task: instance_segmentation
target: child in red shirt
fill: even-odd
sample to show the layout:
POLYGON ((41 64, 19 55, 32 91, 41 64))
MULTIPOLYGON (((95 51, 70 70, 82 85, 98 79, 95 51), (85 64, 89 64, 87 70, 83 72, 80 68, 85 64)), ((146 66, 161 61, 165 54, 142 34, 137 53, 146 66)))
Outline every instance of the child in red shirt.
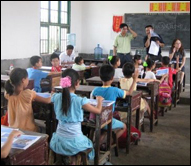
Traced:
POLYGON ((62 66, 60 66, 60 62, 59 55, 58 55, 54 53, 53 53, 50 58, 50 60, 52 65, 51 72, 61 72, 62 70, 62 66))
MULTIPOLYGON (((173 74, 176 74, 178 72, 178 68, 174 69, 170 67, 169 68, 170 58, 166 56, 162 57, 162 67, 158 69, 164 69, 168 68, 169 70, 169 72, 168 83, 171 89, 173 88, 173 74)), ((178 62, 178 59, 177 60, 178 62)))

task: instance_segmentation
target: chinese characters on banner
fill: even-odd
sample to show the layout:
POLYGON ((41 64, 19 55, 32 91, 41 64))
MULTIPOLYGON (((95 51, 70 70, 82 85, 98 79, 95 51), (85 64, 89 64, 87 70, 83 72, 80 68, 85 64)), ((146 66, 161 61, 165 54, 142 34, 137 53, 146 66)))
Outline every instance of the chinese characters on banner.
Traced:
POLYGON ((121 24, 123 20, 123 16, 113 16, 113 31, 118 33, 119 31, 120 33, 120 24, 121 24))
POLYGON ((174 3, 175 2, 171 3, 172 2, 168 3, 150 3, 150 12, 171 12, 175 11, 177 12, 188 11, 189 13, 190 9, 190 2, 186 2, 174 3))

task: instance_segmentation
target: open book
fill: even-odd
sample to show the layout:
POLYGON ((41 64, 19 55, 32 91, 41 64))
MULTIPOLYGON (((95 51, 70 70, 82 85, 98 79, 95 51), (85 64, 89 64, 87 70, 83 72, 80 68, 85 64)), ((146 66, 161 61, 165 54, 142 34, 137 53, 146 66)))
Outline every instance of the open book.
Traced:
MULTIPOLYGON (((102 105, 103 106, 109 106, 113 104, 114 102, 115 104, 115 101, 103 100, 102 105)), ((89 103, 92 105, 96 105, 95 106, 97 105, 97 100, 95 99, 89 99, 89 103)))
POLYGON ((168 68, 166 69, 162 69, 156 70, 156 76, 161 76, 169 73, 169 69, 168 68))
MULTIPOLYGON (((16 138, 15 137, 12 144, 12 148, 18 149, 22 149, 24 150, 26 149, 36 142, 41 136, 29 135, 27 135, 23 134, 16 138)), ((1 125, 1 148, 4 145, 7 140, 9 135, 14 129, 6 127, 5 127, 1 125)))

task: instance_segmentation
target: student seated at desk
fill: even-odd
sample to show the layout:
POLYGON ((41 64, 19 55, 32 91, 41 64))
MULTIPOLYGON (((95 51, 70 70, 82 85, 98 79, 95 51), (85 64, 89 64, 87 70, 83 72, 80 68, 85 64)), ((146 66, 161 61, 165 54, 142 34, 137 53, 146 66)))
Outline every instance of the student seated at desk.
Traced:
POLYGON ((15 136, 16 137, 17 137, 21 135, 22 134, 23 134, 21 131, 17 130, 13 130, 8 137, 7 141, 6 142, 1 148, 1 159, 4 158, 6 158, 8 155, 11 149, 12 144, 15 136))
POLYGON ((60 60, 58 55, 54 53, 50 56, 50 60, 52 65, 51 72, 61 72, 62 70, 62 66, 60 66, 60 60))
POLYGON ((134 55, 134 58, 133 58, 135 70, 138 70, 139 71, 139 75, 140 75, 142 70, 143 70, 143 66, 140 64, 142 64, 141 55, 136 55, 138 54, 134 55))
POLYGON ((173 88, 173 74, 175 74, 180 70, 178 64, 179 66, 178 61, 178 57, 177 60, 177 64, 176 69, 174 69, 170 67, 169 68, 170 58, 168 56, 164 56, 163 58, 162 56, 162 67, 158 68, 161 69, 169 69, 168 78, 168 83, 171 89, 173 88))
MULTIPOLYGON (((89 148, 93 148, 93 145, 91 141, 84 135, 83 134, 81 128, 81 123, 83 120, 83 109, 87 111, 92 112, 98 114, 100 114, 102 109, 102 102, 103 98, 101 97, 97 97, 98 103, 97 107, 90 105, 88 100, 86 97, 82 98, 82 97, 76 95, 75 92, 76 88, 78 87, 80 82, 78 72, 72 69, 66 69, 62 74, 62 79, 61 77, 60 85, 62 88, 62 93, 56 93, 52 96, 51 100, 54 104, 54 109, 56 116, 57 121, 58 119, 58 124, 56 132, 53 135, 50 142, 50 147, 54 152, 68 156, 73 156, 80 152, 85 150, 89 148)), ((93 160, 95 154, 94 153, 94 149, 92 149, 92 150, 88 155, 89 159, 93 160)), ((72 157, 74 161, 75 161, 75 157, 72 157)), ((75 162, 72 163, 75 165, 75 162)))
POLYGON ((118 67, 121 65, 120 58, 117 56, 112 56, 111 60, 110 58, 110 63, 113 67, 115 69, 115 73, 114 78, 120 78, 124 77, 122 70, 123 69, 118 67))
POLYGON ((26 69, 16 68, 15 67, 10 74, 10 78, 5 84, 5 97, 8 101, 8 119, 9 127, 19 128, 24 130, 33 131, 40 131, 39 127, 35 124, 34 119, 32 107, 32 101, 34 100, 45 103, 49 103, 51 102, 50 97, 48 98, 43 98, 37 95, 35 91, 27 89, 26 88, 29 82, 28 75, 26 69))
POLYGON ((95 64, 90 64, 89 66, 85 66, 83 58, 78 56, 78 57, 75 58, 75 64, 73 64, 72 69, 77 70, 75 71, 80 71, 84 70, 89 69, 93 66, 95 66, 95 64))
MULTIPOLYGON (((118 89, 120 88, 115 87, 111 87, 112 81, 113 83, 114 73, 115 71, 113 67, 109 65, 103 65, 100 69, 100 77, 103 83, 103 85, 104 86, 95 88, 92 93, 92 96, 102 96, 105 100, 116 101, 117 98, 124 98, 128 95, 131 95, 136 84, 137 76, 138 78, 138 73, 134 75, 133 82, 129 90, 129 91, 118 89)), ((117 139, 118 138, 126 131, 126 124, 114 118, 112 120, 112 129, 121 129, 116 132, 117 139)), ((92 114, 90 116, 90 120, 96 117, 92 114)), ((103 128, 107 129, 107 125, 103 128)), ((113 108, 113 112, 115 107, 115 105, 113 108)), ((101 139, 100 143, 102 141, 101 139)))
MULTIPOLYGON (((133 77, 132 77, 134 74, 134 72, 138 72, 138 70, 135 71, 135 69, 134 64, 126 62, 128 63, 124 64, 123 69, 123 73, 125 77, 126 78, 121 78, 120 81, 120 85, 121 89, 129 90, 132 85, 133 81, 133 77)), ((141 110, 140 114, 141 112, 140 120, 141 122, 144 118, 144 113, 147 111, 150 117, 151 115, 151 111, 149 106, 147 102, 147 101, 142 98, 141 97, 140 112, 141 110)), ((147 80, 137 78, 137 82, 151 82, 155 80, 153 79, 145 79, 147 80)), ((120 115, 121 119, 123 119, 127 117, 127 113, 123 112, 121 112, 120 115)), ((136 85, 133 90, 136 90, 137 89, 136 85)))
POLYGON ((40 83, 42 78, 45 78, 50 75, 55 74, 57 73, 53 72, 49 72, 51 73, 44 72, 40 70, 39 70, 42 66, 42 58, 39 56, 33 56, 30 58, 30 62, 32 66, 32 68, 28 68, 27 70, 29 79, 33 79, 34 81, 34 90, 37 92, 45 92, 50 90, 48 89, 41 89, 40 83))

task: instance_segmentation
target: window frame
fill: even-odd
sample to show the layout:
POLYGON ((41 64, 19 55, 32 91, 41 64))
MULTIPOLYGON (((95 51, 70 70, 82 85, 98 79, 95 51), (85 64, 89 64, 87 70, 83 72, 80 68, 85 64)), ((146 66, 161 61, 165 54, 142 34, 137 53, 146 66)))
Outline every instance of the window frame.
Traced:
MULTIPOLYGON (((50 47, 50 33, 49 35, 50 30, 50 26, 58 26, 60 30, 58 31, 60 31, 58 35, 59 35, 59 42, 58 40, 59 47, 57 51, 62 51, 66 50, 65 49, 66 48, 61 48, 61 29, 66 29, 68 34, 69 32, 70 34, 70 30, 71 26, 70 27, 71 19, 71 1, 66 1, 67 3, 67 24, 65 23, 61 23, 61 12, 62 14, 61 7, 61 2, 64 2, 62 1, 58 1, 58 19, 57 21, 59 22, 55 23, 51 22, 51 1, 48 1, 48 22, 42 22, 41 19, 41 14, 40 16, 40 54, 49 54, 50 52, 49 53, 50 47), (42 51, 41 48, 41 40, 42 42, 41 35, 41 27, 47 27, 48 29, 48 44, 47 48, 48 52, 41 52, 42 51), (65 50, 61 50, 63 49, 64 49, 65 50)), ((40 6, 40 12, 41 10, 42 9, 44 8, 41 8, 41 4, 40 6)))

